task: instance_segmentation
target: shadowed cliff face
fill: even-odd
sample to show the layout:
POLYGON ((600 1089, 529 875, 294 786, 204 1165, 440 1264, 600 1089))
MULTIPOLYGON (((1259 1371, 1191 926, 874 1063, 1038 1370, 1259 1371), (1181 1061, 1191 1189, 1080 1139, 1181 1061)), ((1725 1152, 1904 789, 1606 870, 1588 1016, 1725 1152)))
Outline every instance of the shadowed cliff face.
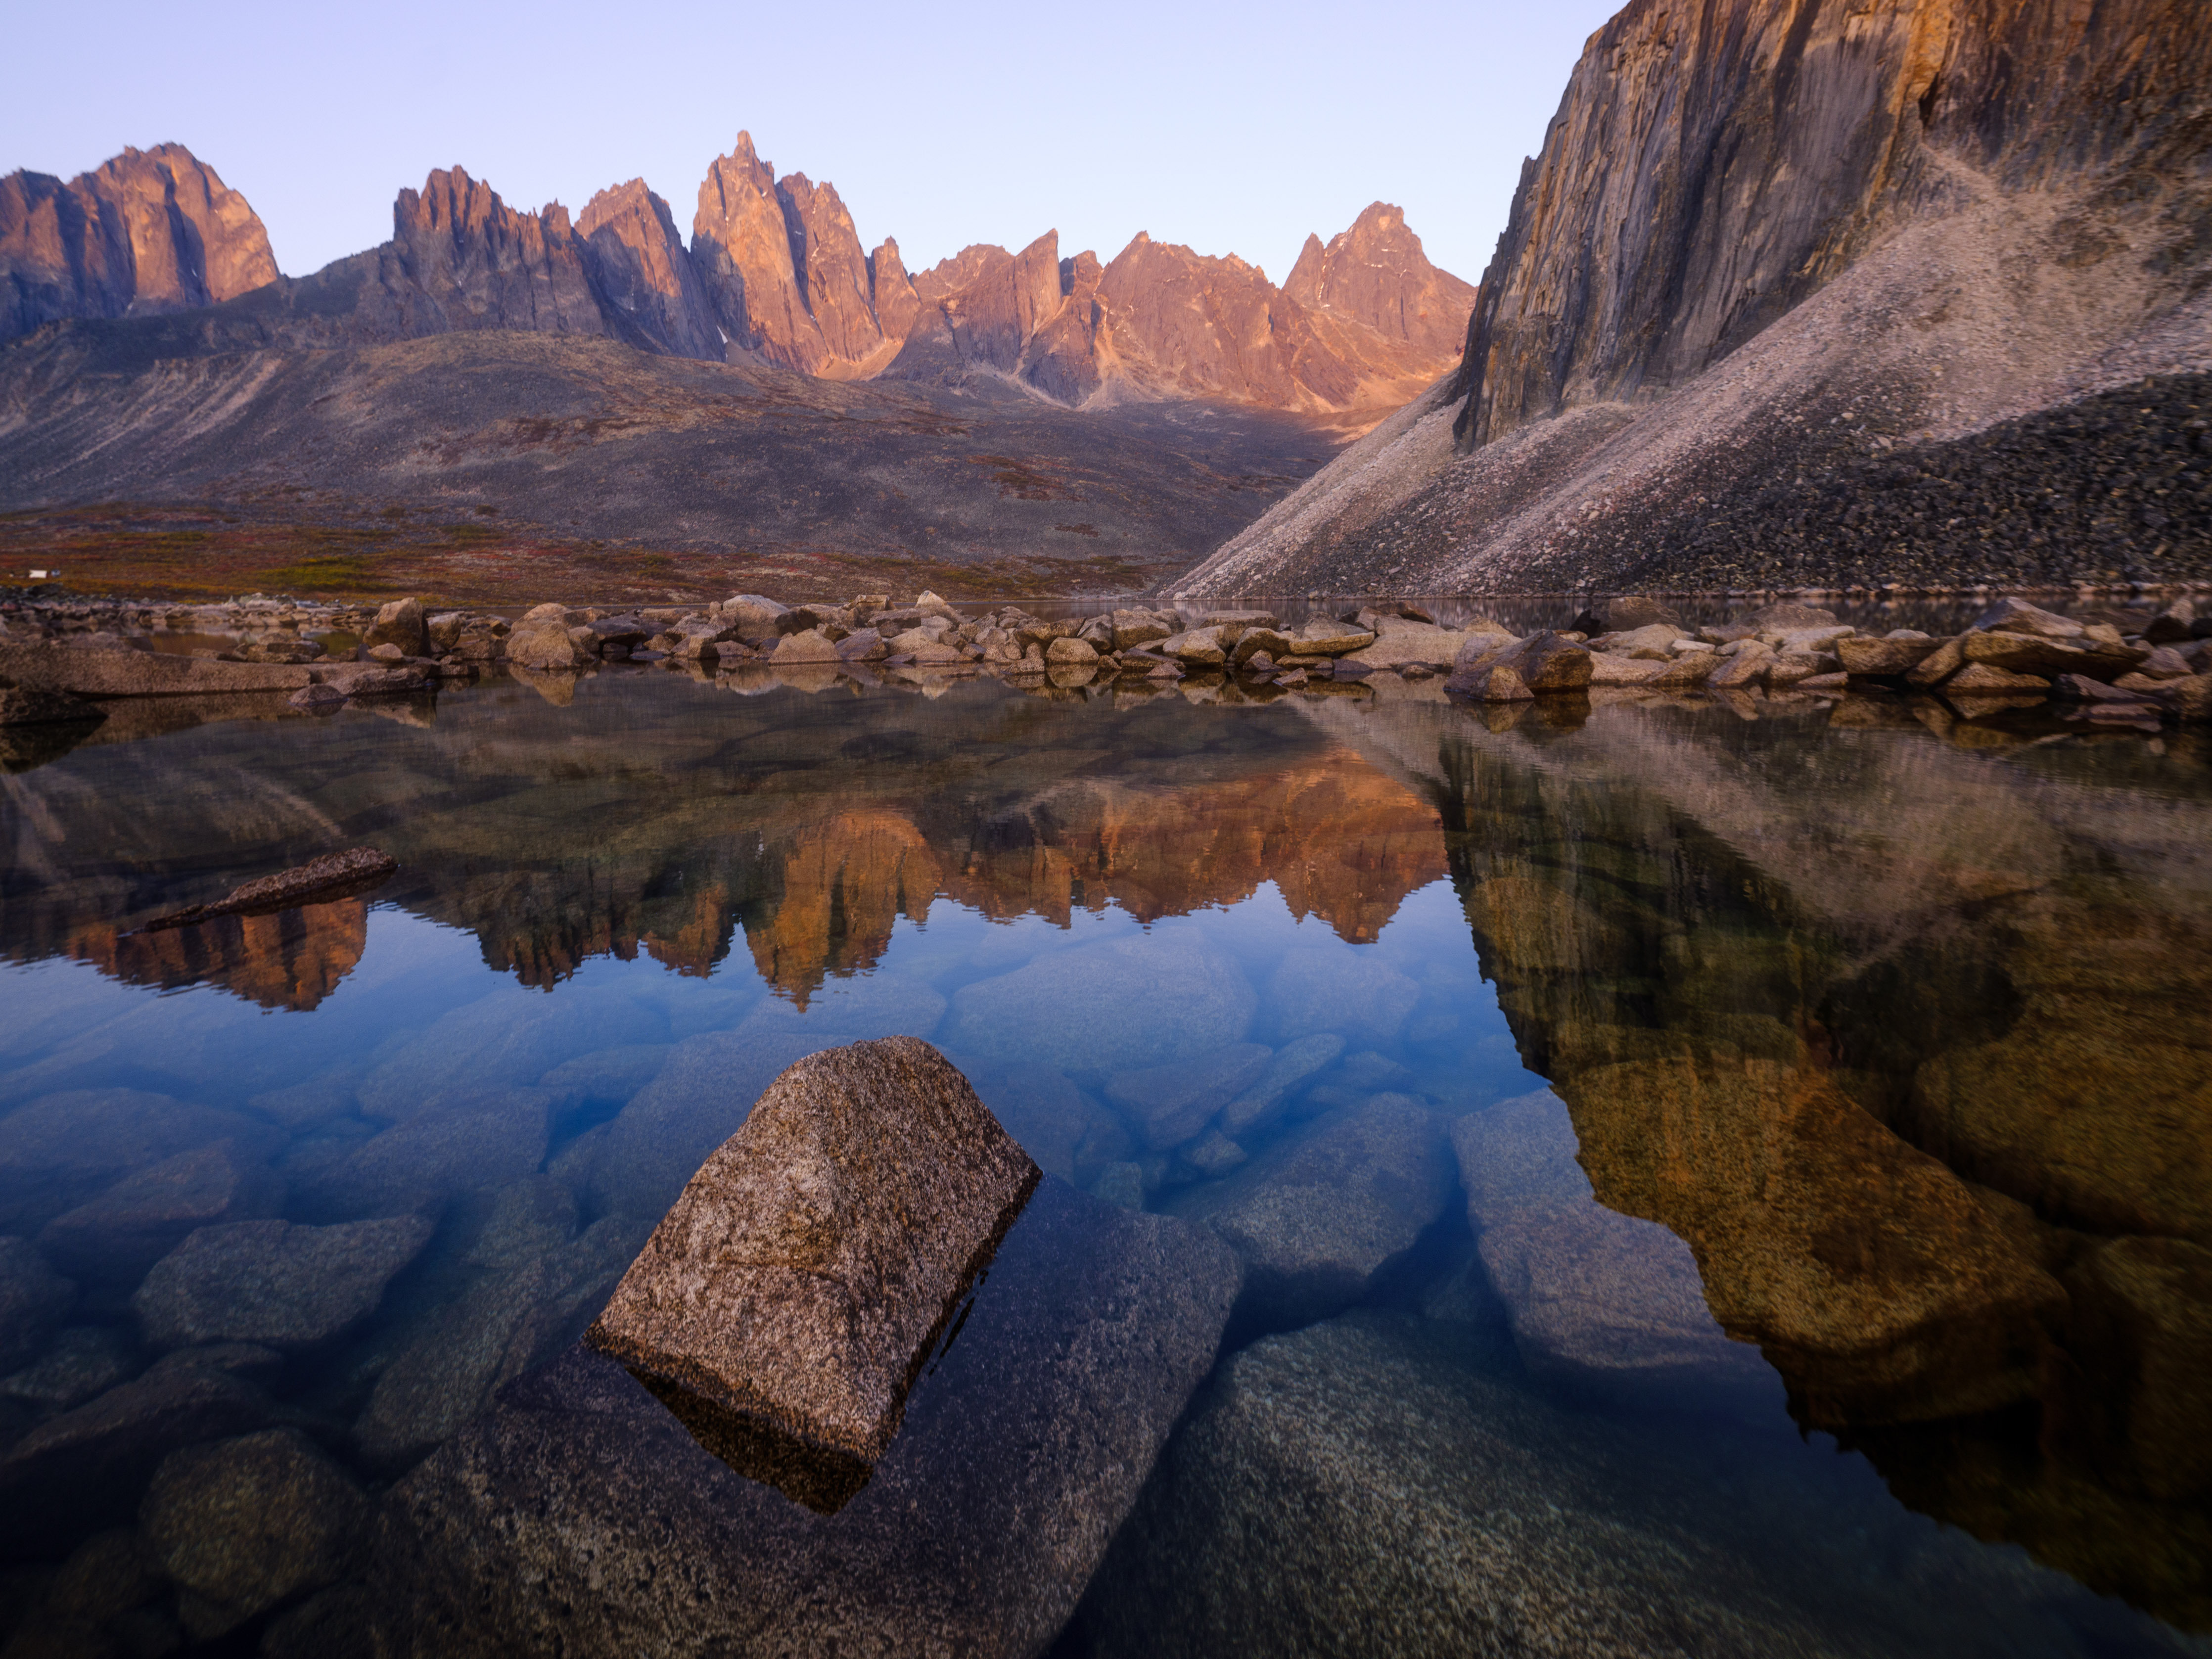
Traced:
POLYGON ((724 350, 712 301, 693 268, 665 203, 636 179, 594 196, 576 223, 585 263, 602 311, 629 344, 668 355, 720 361, 724 350))
POLYGON ((232 299, 275 280, 278 275, 264 228, 247 202, 181 145, 164 144, 145 153, 128 149, 95 171, 69 181, 22 170, 0 179, 0 341, 64 317, 108 317, 198 307, 232 299))
POLYGON ((2212 1324, 2212 798, 2199 771, 2134 770, 2121 750, 1960 751, 1920 731, 1787 733, 1739 726, 1723 711, 1599 709, 1584 726, 1492 732, 1450 711, 1384 724, 1321 710, 1323 723, 1437 802, 1469 927, 1522 1053, 1567 1102, 1600 1201, 1666 1225, 1692 1245, 1715 1317, 1782 1371, 1800 1419, 1865 1448, 1909 1500, 1985 1536, 2015 1539, 2092 1584, 2202 1624, 2212 1470, 2195 1448, 2204 1396, 2190 1368, 2212 1324))
POLYGON ((2171 580, 2212 570, 2212 505, 2202 471, 2115 504, 2101 489, 2145 470, 2187 471, 2212 343, 2203 276, 2212 256, 2212 188, 2203 167, 2212 15, 2185 0, 1987 5, 1960 0, 1736 0, 1691 9, 1635 0, 1589 40, 1539 155, 1528 162, 1455 379, 1193 572, 1188 590, 1203 593, 1395 586, 1430 592, 1560 589, 1588 583, 1709 587, 2014 578, 2171 580), (2034 416, 2118 386, 2130 412, 2078 493, 2063 476, 2060 524, 2045 525, 2045 459, 2062 466, 2083 434, 2036 427, 2034 416), (1946 480, 1944 507, 1889 497, 1933 473, 1946 480), (1978 435, 2009 422, 2006 442, 1977 446, 1978 435))

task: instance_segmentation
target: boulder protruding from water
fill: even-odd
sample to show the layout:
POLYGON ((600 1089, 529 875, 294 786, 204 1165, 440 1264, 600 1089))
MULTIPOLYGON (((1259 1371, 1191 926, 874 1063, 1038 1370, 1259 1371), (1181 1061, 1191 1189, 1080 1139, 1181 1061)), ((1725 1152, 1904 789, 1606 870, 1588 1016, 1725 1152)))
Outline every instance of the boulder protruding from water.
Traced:
POLYGON ((811 1054, 788 1067, 756 1103, 746 1121, 694 1176, 629 1269, 586 1340, 627 1366, 708 1450, 734 1468, 830 1514, 861 1487, 898 1431, 918 1370, 1037 1183, 1040 1171, 942 1054, 915 1037, 894 1036, 811 1054))

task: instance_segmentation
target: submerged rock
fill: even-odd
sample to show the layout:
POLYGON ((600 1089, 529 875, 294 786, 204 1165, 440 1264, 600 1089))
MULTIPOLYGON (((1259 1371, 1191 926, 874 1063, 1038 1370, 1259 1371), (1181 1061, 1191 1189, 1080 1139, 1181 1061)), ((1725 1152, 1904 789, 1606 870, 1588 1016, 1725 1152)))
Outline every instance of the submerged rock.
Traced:
POLYGON ((56 1273, 42 1253, 28 1241, 17 1237, 0 1237, 0 1370, 10 1370, 37 1354, 51 1330, 76 1299, 76 1285, 56 1273))
POLYGON ((811 1055, 788 1068, 757 1102, 743 1127, 707 1160, 649 1240, 587 1335, 592 1346, 623 1361, 717 1457, 827 1513, 848 1500, 893 1440, 921 1362, 1037 1182, 1038 1168, 994 1121, 961 1073, 925 1042, 896 1036, 811 1055))
POLYGON ((297 1430, 277 1428, 212 1444, 185 1447, 169 1454, 156 1470, 143 1502, 141 1522, 149 1547, 164 1570, 183 1591, 179 1609, 186 1630, 198 1640, 209 1641, 300 1591, 332 1582, 346 1571, 368 1511, 366 1500, 351 1479, 297 1430))
POLYGON ((1423 1231, 1442 1214, 1453 1185, 1443 1126, 1437 1115, 1407 1097, 1382 1095, 1360 1107, 1332 1112, 1221 1182, 1196 1188, 1173 1206, 1176 1213, 1208 1224, 1226 1239, 1245 1264, 1246 1287, 1239 1322, 1279 1329, 1338 1311, 1365 1295, 1384 1266, 1412 1247, 1423 1231))
POLYGON ((270 1216, 281 1206, 283 1185, 264 1164, 244 1156, 235 1140, 226 1139, 186 1152, 126 1176, 94 1199, 54 1218, 40 1233, 40 1246, 64 1268, 82 1279, 118 1281, 126 1287, 137 1282, 151 1266, 194 1229, 214 1223, 270 1216))
POLYGON ((32 1366, 0 1380, 0 1394, 50 1410, 65 1411, 101 1394, 126 1379, 134 1369, 135 1346, 125 1333, 112 1327, 78 1326, 62 1330, 32 1366))
POLYGON ((1131 1117, 1147 1146, 1155 1151, 1167 1151, 1194 1138, 1224 1105, 1264 1075, 1273 1053, 1267 1046, 1242 1042, 1176 1064, 1117 1073, 1107 1085, 1106 1096, 1131 1117))
POLYGON ((1238 1282, 1235 1257, 1205 1230, 1104 1205, 1047 1178, 1007 1235, 959 1333, 913 1396, 905 1425, 863 1491, 829 1516, 739 1476, 708 1453, 616 1363, 582 1348, 507 1389, 499 1403, 395 1488, 368 1608, 385 1650, 480 1655, 541 1650, 752 1654, 961 1652, 981 1658, 1039 1653, 1063 1625, 1213 1354, 1238 1282))
POLYGON ((280 1348, 312 1346, 336 1334, 376 1307, 389 1280, 421 1251, 434 1227, 423 1216, 404 1216, 321 1228, 270 1219, 230 1223, 199 1229, 155 1266, 131 1300, 149 1342, 160 1348, 219 1342, 264 1344, 280 1348))
POLYGON ((1564 1103, 1544 1091, 1462 1118, 1454 1124, 1451 1137, 1483 1267, 1509 1311, 1516 1347, 1531 1374, 1579 1395, 1696 1408, 1781 1407, 1784 1392, 1778 1378, 1752 1345, 1729 1341, 1706 1306, 1698 1267, 1687 1244, 1659 1224, 1620 1214, 1598 1205, 1577 1161, 1573 1127, 1564 1103))
POLYGON ((61 691, 16 689, 0 684, 0 727, 53 724, 83 723, 96 724, 106 719, 106 713, 96 705, 61 691))
POLYGON ((1039 956, 1017 972, 969 984, 955 993, 945 1029, 946 1047, 966 1054, 1040 1062, 1077 1073, 1188 1061, 1243 1039, 1258 1000, 1236 962, 1218 950, 1188 939, 1152 937, 1111 940, 1039 956))

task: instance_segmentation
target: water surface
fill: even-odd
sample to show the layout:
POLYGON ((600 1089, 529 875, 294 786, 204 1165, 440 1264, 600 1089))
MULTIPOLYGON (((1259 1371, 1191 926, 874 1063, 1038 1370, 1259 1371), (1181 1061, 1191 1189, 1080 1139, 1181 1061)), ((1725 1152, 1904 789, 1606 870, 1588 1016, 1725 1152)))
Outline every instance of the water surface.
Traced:
POLYGON ((641 671, 537 687, 514 680, 316 720, 252 700, 197 726, 188 708, 128 710, 86 744, 0 781, 0 1234, 7 1234, 7 1620, 146 1650, 302 1651, 359 1577, 363 1521, 260 1578, 208 1577, 226 1470, 275 1457, 304 1514, 356 1517, 577 1336, 684 1182, 782 1065, 819 1047, 906 1032, 942 1047, 1049 1175, 1095 1198, 1216 1227, 1247 1259, 1221 1350, 1058 1641, 1068 1653, 1462 1650, 1474 1639, 1541 1646, 1558 1607, 1629 1646, 1700 1651, 2195 1652, 2211 1622, 2212 775, 2201 742, 1974 726, 1932 704, 1624 702, 1468 713, 1415 687, 1224 707, 1205 693, 727 685, 641 671), (149 1286, 197 1227, 276 1218, 320 1228, 416 1216, 422 1236, 361 1309, 264 1341, 183 1328, 149 1286), (370 898, 143 936, 133 924, 337 847, 389 850, 401 872, 370 898))

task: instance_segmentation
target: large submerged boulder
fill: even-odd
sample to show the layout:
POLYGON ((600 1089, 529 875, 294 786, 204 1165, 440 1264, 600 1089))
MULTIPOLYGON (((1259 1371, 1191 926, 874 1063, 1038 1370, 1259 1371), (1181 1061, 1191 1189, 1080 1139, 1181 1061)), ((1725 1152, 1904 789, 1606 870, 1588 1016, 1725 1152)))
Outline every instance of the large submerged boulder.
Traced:
POLYGON ((809 1055, 785 1070, 686 1187, 625 1276, 586 1340, 626 1365, 718 1458, 828 1513, 859 1490, 897 1432, 918 1368, 1039 1180, 1038 1168, 998 1123, 960 1073, 927 1042, 895 1036, 809 1055))
POLYGON ((953 1340, 912 1393, 904 1425, 864 1489, 830 1516, 738 1474, 708 1452, 618 1364, 583 1346, 520 1382, 393 1490, 365 1608, 382 1651, 475 1655, 532 1651, 763 1654, 956 1652, 988 1657, 1039 1653, 1064 1624, 1212 1358, 1240 1280, 1235 1256, 1205 1228, 1107 1205, 1047 1177, 1007 1233, 953 1340))

